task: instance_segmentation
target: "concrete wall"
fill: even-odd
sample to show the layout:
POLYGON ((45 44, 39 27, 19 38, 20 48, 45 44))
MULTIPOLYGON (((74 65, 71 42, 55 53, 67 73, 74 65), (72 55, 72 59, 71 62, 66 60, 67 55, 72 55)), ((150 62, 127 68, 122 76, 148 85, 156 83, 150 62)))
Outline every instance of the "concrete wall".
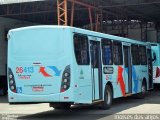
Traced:
POLYGON ((139 40, 141 40, 141 30, 139 29, 129 29, 128 32, 128 37, 132 39, 139 40))
MULTIPOLYGON (((4 18, 0 17, 0 76, 2 75, 6 75, 7 56, 7 44, 6 35, 6 31, 13 28, 23 27, 26 26, 37 25, 36 23, 32 23, 24 21, 14 20, 15 19, 4 18)), ((140 26, 137 26, 137 29, 136 27, 133 29, 129 29, 128 32, 128 37, 132 39, 141 40, 141 31, 140 26)), ((157 35, 158 35, 156 31, 153 26, 153 28, 149 28, 147 32, 147 41, 156 42, 157 40, 157 35)), ((120 32, 117 30, 112 30, 111 27, 110 27, 107 33, 112 34, 117 34, 120 32)), ((126 28, 125 28, 124 32, 125 34, 127 33, 126 28)))
MULTIPOLYGON (((147 36, 145 35, 143 36, 145 36, 145 40, 149 42, 156 42, 157 40, 157 35, 158 35, 156 30, 153 26, 153 28, 148 28, 147 31, 147 36)), ((139 26, 138 28, 130 29, 128 29, 128 38, 135 39, 136 40, 140 40, 141 41, 142 40, 141 35, 141 30, 139 26)), ((111 30, 111 29, 107 31, 108 34, 112 34, 115 35, 119 33, 119 30, 111 30)), ((124 33, 125 34, 127 34, 127 30, 125 28, 124 33)), ((146 33, 146 31, 144 30, 142 34, 145 34, 146 33)))
POLYGON ((4 18, 0 17, 0 76, 5 75, 6 75, 6 71, 7 59, 7 45, 6 34, 8 33, 6 33, 9 29, 21 27, 26 26, 35 25, 37 24, 23 21, 21 21, 7 18, 4 18))
POLYGON ((150 30, 148 31, 147 32, 147 41, 156 42, 157 42, 157 31, 155 30, 150 30))

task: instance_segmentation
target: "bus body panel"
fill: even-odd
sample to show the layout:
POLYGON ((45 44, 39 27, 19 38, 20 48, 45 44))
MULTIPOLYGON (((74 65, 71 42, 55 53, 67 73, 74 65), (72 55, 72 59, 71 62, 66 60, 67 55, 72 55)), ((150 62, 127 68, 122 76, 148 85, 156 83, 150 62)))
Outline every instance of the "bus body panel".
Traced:
POLYGON ((87 74, 91 72, 90 68, 88 67, 78 67, 78 66, 76 67, 75 65, 74 69, 75 67, 74 71, 75 69, 74 74, 74 78, 76 81, 75 80, 76 84, 75 84, 77 87, 77 93, 74 94, 77 94, 77 98, 78 97, 76 101, 75 99, 75 103, 92 103, 92 87, 91 78, 90 74, 87 74))
POLYGON ((153 59, 153 54, 157 55, 156 56, 156 60, 154 61, 153 62, 153 83, 155 84, 159 84, 160 82, 160 44, 156 43, 153 43, 153 46, 151 43, 152 53, 152 57, 153 59))
MULTIPOLYGON (((116 98, 120 97, 125 96, 124 89, 126 89, 128 89, 128 86, 125 86, 125 88, 123 88, 123 85, 121 84, 128 84, 126 80, 125 82, 126 72, 126 70, 124 70, 124 66, 119 66, 111 65, 107 66, 102 64, 102 68, 103 84, 103 92, 104 92, 106 84, 109 82, 111 82, 114 90, 113 93, 114 91, 113 97, 116 98), (105 67, 113 67, 113 71, 115 71, 111 74, 104 74, 103 72, 103 68, 105 67), (121 68, 123 69, 122 75, 119 76, 122 76, 123 81, 120 84, 120 81, 118 81, 118 69, 121 68)), ((148 84, 148 69, 147 65, 137 65, 139 66, 133 65, 132 68, 132 94, 140 93, 141 91, 142 82, 145 78, 148 84)), ((84 34, 83 30, 79 29, 76 29, 75 32, 83 35, 87 35, 90 41, 91 40, 95 39, 95 41, 98 41, 99 38, 107 38, 115 40, 119 40, 124 41, 125 45, 126 43, 135 44, 142 44, 142 45, 145 43, 137 42, 132 42, 132 40, 124 38, 120 38, 115 36, 107 35, 107 34, 105 35, 101 33, 94 34, 96 33, 94 32, 92 32, 86 31, 84 34)), ((147 47, 147 44, 144 45, 145 46, 147 47)), ((147 89, 148 91, 148 86, 147 84, 147 89)), ((81 98, 84 99, 85 99, 85 97, 81 98)), ((84 89, 84 93, 86 92, 84 89)), ((83 89, 85 88, 80 88, 83 89)), ((87 88, 86 90, 88 90, 87 88)), ((104 99, 104 96, 103 97, 104 99)))
MULTIPOLYGON (((63 95, 64 93, 60 95, 61 84, 62 80, 62 75, 64 70, 66 66, 71 65, 71 58, 70 54, 67 54, 71 47, 71 44, 67 45, 63 43, 68 39, 70 39, 70 30, 64 29, 58 29, 50 27, 31 27, 33 28, 13 31, 9 32, 10 37, 9 41, 8 60, 8 67, 13 73, 14 78, 16 83, 16 91, 17 97, 19 96, 23 96, 27 98, 29 102, 35 101, 31 99, 29 99, 29 96, 37 96, 37 101, 39 98, 43 98, 42 96, 55 96, 56 97, 52 100, 60 101, 66 96, 67 98, 68 94, 66 93, 64 97, 63 95)), ((9 101, 12 102, 10 98, 15 96, 13 92, 9 89, 9 101)), ((73 93, 69 91, 69 96, 68 101, 72 100, 73 102, 73 93)), ((24 97, 19 97, 22 99, 18 99, 19 102, 23 102, 28 101, 22 98, 24 97)), ((44 101, 50 101, 49 97, 48 98, 44 98, 44 101)), ((72 82, 70 88, 71 90, 72 88, 72 82)))
POLYGON ((160 70, 159 72, 160 68, 160 66, 155 66, 157 65, 153 66, 153 80, 154 84, 160 84, 160 76, 157 74, 160 74, 160 70))
MULTIPOLYGON (((118 41, 122 43, 122 55, 124 51, 123 46, 129 46, 130 48, 127 50, 131 51, 131 43, 132 44, 137 44, 145 46, 149 45, 142 42, 136 41, 129 39, 90 31, 77 28, 69 27, 56 26, 52 27, 46 26, 44 27, 36 27, 33 29, 29 27, 24 29, 14 30, 10 32, 9 47, 8 56, 8 66, 13 72, 15 76, 17 86, 21 93, 14 93, 9 89, 9 101, 12 102, 71 102, 76 104, 81 103, 90 104, 96 101, 100 100, 104 100, 104 94, 105 88, 107 84, 111 84, 113 88, 113 98, 116 98, 125 96, 128 94, 130 86, 127 85, 129 84, 128 77, 128 71, 124 65, 124 57, 122 65, 104 65, 102 59, 102 45, 101 41, 104 37, 113 41, 118 41), (75 56, 74 39, 75 34, 87 36, 88 40, 89 52, 89 65, 80 65, 78 64, 75 56), (50 39, 49 40, 46 48, 42 47, 42 53, 37 52, 36 54, 30 51, 28 55, 33 54, 38 57, 29 56, 31 57, 21 55, 20 58, 15 51, 19 51, 16 49, 22 49, 22 51, 20 52, 28 54, 27 50, 23 51, 23 47, 32 45, 33 43, 31 42, 35 36, 41 34, 37 37, 42 41, 50 39), (70 86, 68 90, 64 92, 60 92, 62 76, 66 66, 70 66, 71 71, 70 86), (15 72, 17 67, 21 69, 22 66, 23 70, 26 66, 29 70, 33 67, 36 74, 30 74, 30 80, 19 80, 20 75, 15 72), (101 57, 99 61, 102 64, 97 68, 92 64, 93 56, 93 52, 97 52, 97 49, 93 49, 94 46, 99 48, 99 53, 98 60, 100 56, 101 57), (16 42, 12 43, 12 39, 16 41, 16 37, 20 40, 23 40, 28 43, 22 47, 21 46, 14 48, 14 44, 16 47, 16 42), (38 85, 38 90, 40 90, 45 84, 43 91, 31 91, 34 89, 24 87, 27 86, 34 87, 34 85, 38 85), (20 34, 28 39, 20 38, 20 34), (55 70, 59 72, 61 74, 55 74, 55 70), (44 63, 39 65, 32 63, 44 63), (22 87, 24 91, 21 91, 20 87, 22 87), (15 35, 17 31, 17 36, 14 37, 14 33, 15 35), (106 71, 112 72, 107 74, 106 71), (54 56, 47 56, 52 54, 54 56), (36 32, 34 29, 37 29, 36 32), (14 53, 11 51, 14 50, 14 53), (40 32, 38 32, 40 28, 40 32), (22 32, 26 32, 25 34, 22 32), (53 47, 52 49, 51 43, 53 47)), ((146 79, 148 87, 148 69, 147 65, 132 65, 132 58, 130 55, 131 63, 131 89, 130 94, 135 94, 141 92, 142 80, 146 79)), ((37 48, 38 49, 37 45, 39 44, 38 42, 33 44, 35 44, 37 48)), ((40 46, 46 45, 41 43, 40 46)), ((22 45, 25 43, 21 43, 22 45)), ((30 48, 33 49, 34 52, 34 48, 30 48)))
POLYGON ((154 84, 159 83, 160 82, 158 76, 156 78, 156 70, 159 69, 159 66, 153 66, 153 78, 154 84))

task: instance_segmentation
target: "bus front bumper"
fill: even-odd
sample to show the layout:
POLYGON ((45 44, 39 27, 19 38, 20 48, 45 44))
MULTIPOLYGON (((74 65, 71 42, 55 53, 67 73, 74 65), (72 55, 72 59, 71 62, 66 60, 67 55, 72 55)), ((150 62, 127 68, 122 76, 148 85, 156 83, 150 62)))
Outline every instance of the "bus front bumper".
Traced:
POLYGON ((11 95, 9 92, 8 99, 9 103, 43 103, 58 102, 72 102, 74 101, 73 99, 73 95, 72 97, 67 95, 64 91, 64 93, 51 94, 47 95, 31 95, 21 94, 13 93, 12 91, 11 95))

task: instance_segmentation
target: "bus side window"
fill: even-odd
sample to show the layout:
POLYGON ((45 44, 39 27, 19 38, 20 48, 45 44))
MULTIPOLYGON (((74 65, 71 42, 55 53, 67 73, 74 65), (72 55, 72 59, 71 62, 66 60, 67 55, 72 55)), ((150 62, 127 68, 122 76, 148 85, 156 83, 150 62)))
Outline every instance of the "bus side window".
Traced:
POLYGON ((101 45, 102 47, 102 52, 103 64, 106 65, 112 65, 113 64, 113 60, 112 49, 112 41, 108 39, 102 39, 101 45))
POLYGON ((114 64, 117 65, 123 65, 123 60, 122 47, 122 43, 120 42, 114 41, 113 44, 113 56, 114 64))
POLYGON ((137 45, 131 45, 131 49, 132 57, 132 61, 133 65, 139 65, 140 63, 140 61, 139 56, 140 58, 139 53, 139 46, 137 45))
POLYGON ((140 55, 141 65, 147 65, 147 59, 146 52, 146 48, 147 47, 143 46, 138 47, 140 48, 140 55))
POLYGON ((89 65, 89 60, 90 62, 89 57, 89 52, 88 41, 88 37, 84 35, 74 34, 74 48, 76 60, 78 65, 89 65))

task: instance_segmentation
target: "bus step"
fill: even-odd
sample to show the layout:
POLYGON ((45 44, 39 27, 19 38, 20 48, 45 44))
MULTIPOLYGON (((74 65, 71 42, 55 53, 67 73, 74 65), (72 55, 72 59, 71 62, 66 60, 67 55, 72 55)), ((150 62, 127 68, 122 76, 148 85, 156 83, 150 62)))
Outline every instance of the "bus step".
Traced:
POLYGON ((96 100, 92 102, 92 104, 96 104, 104 101, 102 100, 96 100))
POLYGON ((127 97, 132 95, 132 93, 128 93, 127 95, 126 93, 124 97, 127 97))

